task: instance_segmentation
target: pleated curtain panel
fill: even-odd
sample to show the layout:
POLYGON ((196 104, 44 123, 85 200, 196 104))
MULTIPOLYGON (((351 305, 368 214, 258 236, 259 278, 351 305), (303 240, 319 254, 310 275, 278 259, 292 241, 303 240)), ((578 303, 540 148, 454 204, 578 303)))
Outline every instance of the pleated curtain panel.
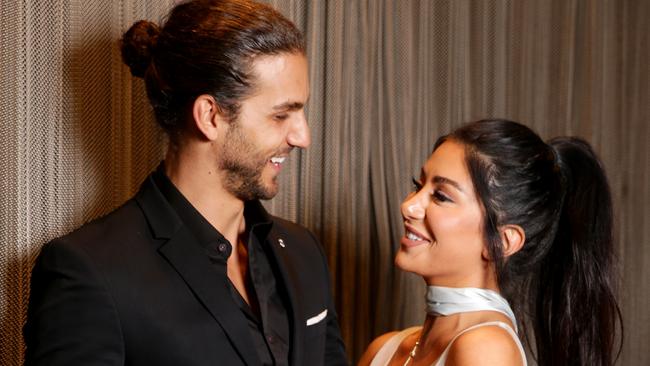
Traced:
MULTIPOLYGON (((341 328, 351 363, 355 363, 369 342, 380 333, 420 323, 424 315, 424 281, 394 268, 393 261, 403 230, 399 207, 438 136, 466 122, 487 117, 509 118, 528 124, 545 138, 560 135, 578 135, 588 140, 602 157, 613 189, 620 276, 620 294, 626 337, 619 365, 649 365, 650 291, 650 1, 560 0, 521 1, 419 0, 275 0, 269 2, 295 22, 306 34, 312 91, 307 113, 313 141, 309 150, 294 154, 280 178, 281 193, 265 204, 272 213, 305 225, 319 237, 328 257, 341 328)), ((32 263, 44 243, 112 210, 134 194, 144 177, 158 164, 166 148, 165 136, 154 123, 142 80, 133 78, 121 61, 118 41, 124 31, 137 19, 160 21, 175 1, 167 0, 0 0, 0 365, 20 365, 23 357, 22 326, 25 320, 32 263)))

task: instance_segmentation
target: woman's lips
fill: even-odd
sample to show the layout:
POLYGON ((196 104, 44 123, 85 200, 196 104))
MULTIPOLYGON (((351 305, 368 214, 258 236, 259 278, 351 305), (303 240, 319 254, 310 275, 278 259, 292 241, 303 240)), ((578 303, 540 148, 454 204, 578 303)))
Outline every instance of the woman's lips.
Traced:
POLYGON ((408 247, 411 247, 429 243, 433 242, 429 238, 415 229, 411 226, 405 223, 405 234, 402 238, 401 243, 402 244, 408 247))

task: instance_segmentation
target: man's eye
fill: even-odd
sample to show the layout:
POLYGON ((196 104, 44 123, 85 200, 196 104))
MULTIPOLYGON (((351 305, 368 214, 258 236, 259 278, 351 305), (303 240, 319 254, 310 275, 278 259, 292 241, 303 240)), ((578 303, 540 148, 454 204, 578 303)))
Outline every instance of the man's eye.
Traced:
POLYGON ((413 177, 412 178, 412 182, 415 191, 418 191, 422 189, 422 184, 417 180, 413 177))
POLYGON ((277 121, 283 121, 287 119, 288 118, 288 114, 277 114, 279 115, 274 115, 273 118, 277 121))

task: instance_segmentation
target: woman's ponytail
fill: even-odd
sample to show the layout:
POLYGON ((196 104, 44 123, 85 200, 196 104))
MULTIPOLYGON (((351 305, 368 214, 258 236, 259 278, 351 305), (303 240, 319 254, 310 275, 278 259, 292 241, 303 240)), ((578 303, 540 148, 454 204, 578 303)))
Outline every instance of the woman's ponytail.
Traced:
POLYGON ((563 189, 563 195, 556 235, 547 254, 540 265, 540 273, 531 290, 536 292, 535 311, 535 336, 539 365, 612 365, 618 354, 614 352, 618 325, 622 328, 621 313, 615 298, 615 250, 613 238, 613 213, 610 189, 601 163, 586 141, 576 138, 563 137, 551 140, 549 144, 555 154, 560 173, 563 189))

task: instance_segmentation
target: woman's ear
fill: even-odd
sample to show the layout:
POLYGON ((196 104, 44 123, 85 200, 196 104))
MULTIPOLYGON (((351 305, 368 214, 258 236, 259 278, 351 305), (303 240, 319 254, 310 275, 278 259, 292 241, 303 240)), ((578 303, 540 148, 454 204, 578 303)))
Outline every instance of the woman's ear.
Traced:
POLYGON ((515 225, 509 224, 510 225, 505 225, 499 228, 499 230, 503 247, 503 251, 504 257, 508 257, 514 254, 520 250, 523 246, 525 241, 525 231, 519 225, 515 225))
POLYGON ((226 121, 222 117, 220 108, 213 97, 210 95, 204 94, 197 97, 193 103, 192 112, 193 121, 200 135, 204 138, 210 141, 214 141, 217 137, 220 124, 226 121))
MULTIPOLYGON (((503 248, 503 257, 506 258, 520 250, 522 248, 525 241, 525 233, 523 229, 518 225, 504 225, 499 228, 499 232, 503 248)), ((487 246, 485 246, 482 252, 482 256, 483 260, 489 261, 490 259, 489 251, 487 246)))

